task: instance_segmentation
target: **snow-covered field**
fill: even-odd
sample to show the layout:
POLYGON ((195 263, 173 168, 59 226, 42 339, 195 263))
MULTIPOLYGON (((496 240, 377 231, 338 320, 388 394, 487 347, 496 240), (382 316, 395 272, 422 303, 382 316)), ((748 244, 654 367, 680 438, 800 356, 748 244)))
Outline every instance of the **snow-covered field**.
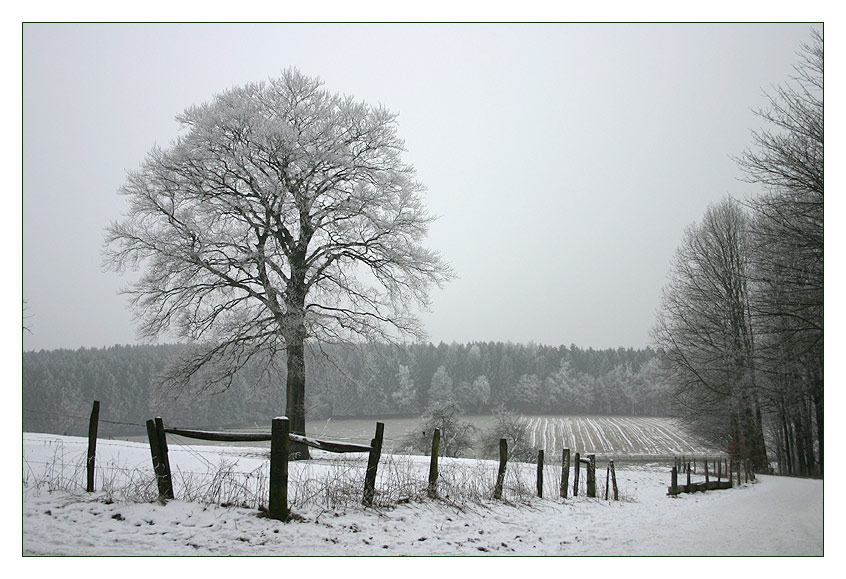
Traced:
MULTIPOLYGON (((577 497, 557 498, 557 480, 550 476, 544 499, 531 498, 525 489, 534 486, 534 465, 526 465, 522 474, 506 485, 506 503, 462 498, 473 486, 461 477, 478 476, 480 488, 492 487, 496 464, 470 460, 443 461, 444 493, 455 491, 448 501, 421 499, 420 491, 425 485, 428 457, 385 457, 377 488, 396 505, 365 509, 358 504, 366 456, 340 459, 318 453, 308 464, 291 463, 291 505, 296 518, 288 524, 265 518, 252 506, 220 506, 219 502, 247 503, 265 500, 267 471, 266 448, 170 446, 177 499, 165 505, 146 501, 154 487, 148 447, 141 443, 99 440, 97 493, 83 493, 86 439, 29 433, 23 434, 22 554, 27 555, 676 555, 823 555, 823 481, 764 476, 740 488, 667 498, 669 478, 667 467, 647 466, 618 468, 617 477, 623 502, 577 497), (214 505, 184 500, 187 495, 216 497, 214 505)), ((604 487, 605 468, 598 464, 599 494, 604 487)))
MULTIPOLYGON (((624 455, 645 457, 700 456, 720 456, 721 452, 690 432, 679 420, 668 417, 601 416, 589 415, 531 415, 524 417, 529 445, 535 448, 545 449, 547 456, 560 455, 562 448, 569 448, 574 452, 593 452, 599 457, 624 455)), ((331 419, 326 421, 316 420, 307 423, 307 433, 314 437, 368 445, 374 434, 374 419, 331 419)), ((400 449, 408 434, 420 428, 420 418, 382 418, 385 425, 384 449, 400 449)), ((481 447, 481 437, 495 424, 492 414, 463 416, 462 420, 476 427, 479 437, 477 441, 481 447)), ((255 429, 265 431, 270 427, 268 423, 255 429)), ((248 427, 235 429, 239 431, 253 430, 248 427)))
POLYGON ((533 448, 558 449, 564 447, 574 449, 588 449, 599 456, 605 455, 652 456, 718 456, 720 452, 689 432, 687 428, 676 419, 663 417, 591 416, 531 416, 526 419, 529 443, 533 448))

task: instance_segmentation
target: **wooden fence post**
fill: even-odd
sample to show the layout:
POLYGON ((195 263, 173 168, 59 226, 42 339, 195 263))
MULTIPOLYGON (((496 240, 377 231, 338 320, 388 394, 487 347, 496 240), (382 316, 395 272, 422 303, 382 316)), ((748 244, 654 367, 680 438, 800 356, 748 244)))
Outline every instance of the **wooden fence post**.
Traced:
POLYGON ((610 472, 610 468, 611 462, 609 461, 606 471, 606 482, 605 489, 604 500, 608 500, 609 496, 609 492, 610 472))
POLYGON ((671 472, 671 484, 670 486, 672 494, 677 494, 678 480, 678 466, 673 466, 671 472))
POLYGON ((290 449, 289 428, 289 419, 285 417, 277 417, 272 420, 271 431, 270 472, 268 514, 270 518, 283 521, 287 521, 289 514, 287 501, 288 489, 288 466, 290 449))
POLYGON ((98 429, 100 402, 95 400, 90 417, 88 435, 87 466, 87 479, 86 492, 94 492, 95 465, 96 445, 98 429))
POLYGON ((560 487, 560 498, 567 498, 568 492, 568 487, 570 464, 570 448, 564 448, 562 454, 562 473, 560 487))
POLYGON ((368 462, 365 479, 365 483, 362 504, 366 506, 372 506, 375 493, 375 484, 377 473, 378 463, 381 453, 381 449, 383 440, 384 424, 377 421, 375 437, 371 443, 371 450, 369 454, 368 462))
POLYGON ((580 453, 576 452, 574 458, 574 476, 573 495, 574 497, 578 496, 581 465, 580 453))
POLYGON ((171 468, 169 462, 169 450, 167 445, 166 434, 164 430, 163 422, 161 417, 155 417, 155 424, 164 471, 165 481, 168 494, 167 498, 172 499, 174 498, 174 494, 172 484, 172 479, 171 468))
POLYGON ((614 499, 615 501, 619 501, 618 487, 617 486, 614 461, 611 459, 610 464, 611 476, 613 489, 614 499))
POLYGON ((704 471, 706 487, 706 491, 710 481, 709 480, 709 472, 707 458, 704 462, 704 471))
POLYGON ((159 496, 159 501, 163 502, 173 498, 173 492, 167 472, 165 468, 165 463, 163 457, 165 454, 161 447, 160 439, 155 420, 151 419, 146 421, 146 425, 151 451, 153 467, 155 473, 159 496))
POLYGON ((588 463, 587 468, 588 472, 587 481, 587 496, 591 498, 596 498, 596 476, 595 469, 596 463, 595 454, 589 454, 588 457, 588 463))
POLYGON ((689 493, 691 482, 691 475, 690 462, 687 463, 686 474, 686 487, 685 491, 689 493))
POLYGON ((544 450, 538 450, 537 469, 537 494, 538 498, 543 498, 543 476, 544 454, 544 450))
POLYGON ((440 429, 435 429, 433 436, 429 474, 429 480, 427 492, 427 496, 434 499, 437 495, 438 462, 440 439, 440 429))
POLYGON ((507 447, 507 439, 501 438, 499 445, 499 457, 500 459, 498 472, 493 497, 498 500, 502 498, 503 487, 506 470, 508 452, 507 447))

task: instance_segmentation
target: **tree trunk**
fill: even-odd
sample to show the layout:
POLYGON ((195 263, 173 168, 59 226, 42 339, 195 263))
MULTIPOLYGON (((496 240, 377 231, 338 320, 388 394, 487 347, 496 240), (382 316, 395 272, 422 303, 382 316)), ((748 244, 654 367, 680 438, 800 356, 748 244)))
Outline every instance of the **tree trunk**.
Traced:
MULTIPOLYGON (((305 327, 300 323, 300 327, 288 332, 286 339, 287 371, 286 394, 286 414, 289 420, 291 433, 305 435, 305 366, 304 347, 305 327)), ((303 460, 309 458, 309 449, 304 443, 292 441, 290 445, 290 460, 303 460)))
POLYGON ((784 466, 781 470, 783 474, 794 474, 793 460, 792 457, 793 453, 792 448, 791 433, 787 419, 787 411, 782 403, 780 411, 782 426, 784 450, 784 466))
POLYGON ((806 455, 807 474, 813 476, 816 472, 816 457, 814 451, 814 437, 812 412, 810 399, 808 397, 802 404, 803 425, 805 430, 804 435, 806 455))
POLYGON ((795 441, 794 448, 796 449, 797 467, 797 473, 800 475, 805 475, 809 474, 808 466, 806 462, 807 453, 805 449, 806 443, 804 435, 805 430, 802 423, 801 410, 794 416, 794 430, 795 441))
POLYGON ((824 437, 823 390, 823 376, 820 370, 821 364, 820 367, 816 367, 812 373, 811 386, 811 396, 814 408, 816 423, 818 450, 819 475, 823 477, 824 461, 824 437))

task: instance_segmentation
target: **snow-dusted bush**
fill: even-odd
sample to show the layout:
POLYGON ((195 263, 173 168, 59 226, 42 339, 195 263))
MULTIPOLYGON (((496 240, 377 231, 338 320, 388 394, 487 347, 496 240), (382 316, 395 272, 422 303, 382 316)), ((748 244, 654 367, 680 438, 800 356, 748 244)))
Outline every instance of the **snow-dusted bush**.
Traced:
POLYGON ((440 437, 439 456, 458 457, 473 449, 476 429, 471 423, 460 420, 462 409, 455 401, 451 401, 433 403, 428 407, 417 428, 403 439, 401 444, 404 449, 414 454, 430 455, 431 451, 433 434, 435 429, 440 429, 440 437))

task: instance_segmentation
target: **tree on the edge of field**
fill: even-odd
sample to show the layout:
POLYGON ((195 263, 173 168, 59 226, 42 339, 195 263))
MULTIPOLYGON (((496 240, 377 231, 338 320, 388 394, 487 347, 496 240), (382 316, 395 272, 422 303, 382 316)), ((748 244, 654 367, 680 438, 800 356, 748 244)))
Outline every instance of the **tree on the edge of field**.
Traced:
POLYGON ((767 465, 755 364, 754 337, 749 302, 749 219, 737 201, 728 198, 718 204, 709 206, 701 222, 688 227, 676 253, 669 281, 663 290, 660 310, 652 334, 672 385, 678 407, 697 430, 712 440, 726 444, 731 455, 752 460, 756 469, 765 469, 767 465))
MULTIPOLYGON (((167 149, 154 148, 137 170, 130 172, 121 192, 131 204, 127 216, 109 227, 105 247, 105 265, 120 271, 128 267, 143 269, 143 275, 127 288, 143 339, 171 334, 196 344, 170 366, 162 380, 169 390, 179 392, 198 379, 210 387, 227 388, 235 372, 252 358, 271 360, 282 351, 286 360, 286 410, 293 433, 305 433, 305 347, 311 343, 422 338, 423 332, 414 308, 428 305, 428 290, 453 276, 438 254, 422 246, 432 219, 421 201, 424 190, 412 166, 403 162, 404 143, 397 135, 396 113, 324 90, 321 81, 289 68, 280 78, 226 90, 202 105, 190 107, 177 117, 184 131, 167 149)), ((307 458, 307 447, 296 444, 292 450, 307 458)))
POLYGON ((758 113, 768 127, 753 133, 753 146, 737 161, 750 182, 764 185, 766 193, 748 202, 753 211, 753 258, 752 281, 755 287, 752 309, 758 331, 758 351, 759 365, 766 380, 771 411, 776 415, 779 445, 785 450, 778 457, 786 472, 822 473, 824 451, 823 391, 824 327, 824 54, 822 35, 812 30, 812 42, 802 46, 801 59, 790 82, 768 94, 769 106, 758 113))

